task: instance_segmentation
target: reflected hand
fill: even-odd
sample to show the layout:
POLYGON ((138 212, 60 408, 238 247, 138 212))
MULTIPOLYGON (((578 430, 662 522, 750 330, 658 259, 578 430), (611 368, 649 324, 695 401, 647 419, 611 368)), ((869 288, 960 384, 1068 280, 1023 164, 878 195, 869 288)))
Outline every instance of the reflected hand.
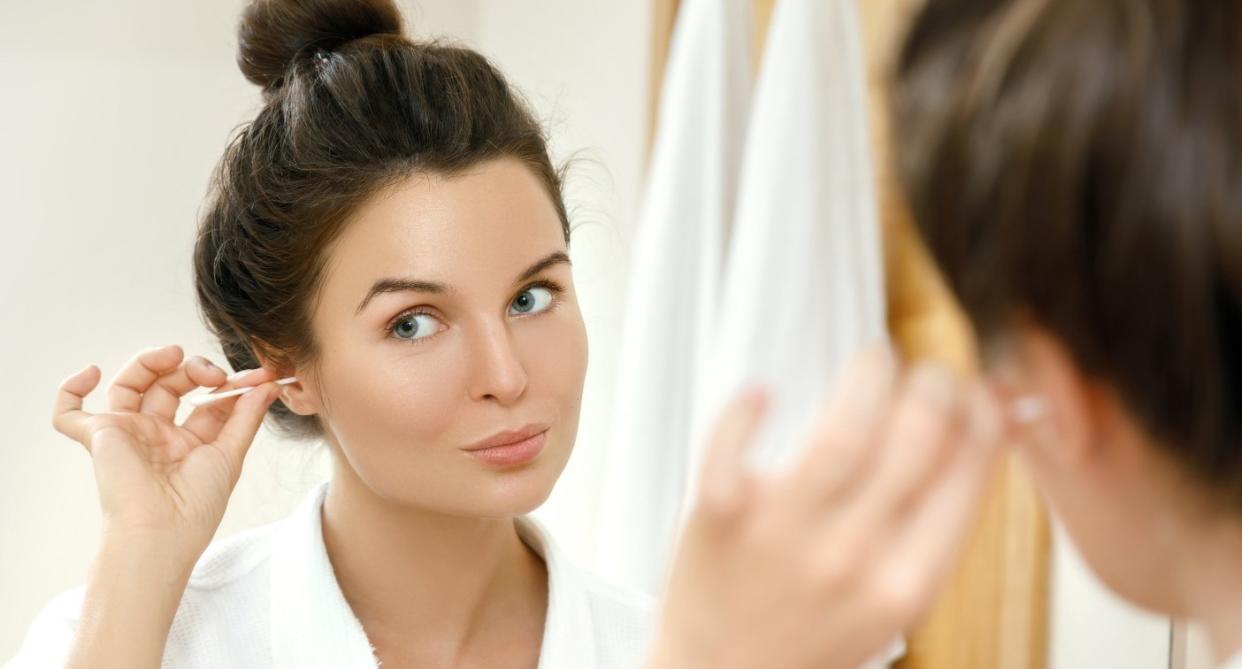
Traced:
POLYGON ((969 528, 996 456, 1000 430, 998 411, 983 388, 963 388, 947 370, 925 364, 903 373, 887 351, 872 351, 858 359, 829 398, 798 467, 784 473, 761 475, 748 472, 742 460, 765 412, 763 394, 754 393, 735 401, 717 427, 706 458, 700 495, 681 536, 669 583, 652 667, 747 669, 765 667, 856 669, 928 612, 969 528))

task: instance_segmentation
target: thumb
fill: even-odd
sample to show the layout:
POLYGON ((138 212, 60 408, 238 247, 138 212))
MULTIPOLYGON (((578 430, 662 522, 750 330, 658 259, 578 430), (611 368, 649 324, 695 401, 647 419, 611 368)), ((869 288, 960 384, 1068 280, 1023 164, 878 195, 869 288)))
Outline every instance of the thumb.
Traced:
POLYGON ((701 502, 707 508, 727 515, 741 502, 745 476, 745 454, 760 426, 767 407, 767 393, 760 388, 754 386, 733 399, 726 408, 713 433, 704 458, 700 491, 701 502))
POLYGON ((235 476, 240 473, 242 462, 253 441, 269 407, 279 394, 279 387, 274 383, 265 383, 242 395, 235 403, 232 412, 218 434, 214 444, 226 455, 235 476))

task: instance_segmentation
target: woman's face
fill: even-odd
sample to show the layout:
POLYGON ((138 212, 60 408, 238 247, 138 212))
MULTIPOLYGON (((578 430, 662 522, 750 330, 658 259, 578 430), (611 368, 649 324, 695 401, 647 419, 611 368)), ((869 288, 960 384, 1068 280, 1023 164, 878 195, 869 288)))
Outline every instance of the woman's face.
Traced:
POLYGON ((336 454, 372 492, 390 501, 455 515, 501 517, 526 513, 545 501, 566 463, 576 435, 587 357, 586 334, 574 290, 561 223, 551 200, 535 174, 515 159, 498 159, 449 178, 431 174, 413 175, 371 199, 358 210, 330 249, 321 295, 313 315, 313 330, 321 352, 314 369, 298 370, 302 412, 319 414, 336 454), (478 450, 489 443, 511 442, 533 433, 538 435, 518 445, 478 450))

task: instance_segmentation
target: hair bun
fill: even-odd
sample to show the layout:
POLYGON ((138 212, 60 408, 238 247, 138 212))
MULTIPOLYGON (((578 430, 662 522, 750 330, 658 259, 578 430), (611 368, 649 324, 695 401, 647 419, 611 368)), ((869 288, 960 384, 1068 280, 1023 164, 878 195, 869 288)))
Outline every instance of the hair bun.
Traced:
POLYGON ((393 0, 254 0, 245 8, 240 21, 238 63, 246 79, 268 90, 280 87, 287 71, 296 61, 310 59, 317 48, 329 50, 349 41, 377 34, 402 34, 401 14, 393 0))

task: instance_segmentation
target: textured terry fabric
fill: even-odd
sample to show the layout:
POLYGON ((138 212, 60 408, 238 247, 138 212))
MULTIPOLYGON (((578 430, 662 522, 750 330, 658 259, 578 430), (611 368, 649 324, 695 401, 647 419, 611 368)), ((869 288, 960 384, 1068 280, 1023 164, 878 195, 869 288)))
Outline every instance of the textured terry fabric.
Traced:
MULTIPOLYGON (((340 591, 324 547, 320 512, 327 484, 317 487, 293 515, 279 522, 256 528, 212 544, 197 563, 170 630, 162 666, 189 669, 268 667, 283 669, 376 669, 378 662, 363 630, 340 591)), ((644 595, 616 588, 568 563, 542 526, 530 517, 516 519, 521 539, 544 558, 549 572, 549 604, 539 667, 543 669, 631 669, 642 664, 654 621, 652 600, 644 595)), ((17 656, 5 664, 5 669, 44 669, 62 666, 78 621, 84 590, 80 587, 53 598, 35 618, 17 656)))

